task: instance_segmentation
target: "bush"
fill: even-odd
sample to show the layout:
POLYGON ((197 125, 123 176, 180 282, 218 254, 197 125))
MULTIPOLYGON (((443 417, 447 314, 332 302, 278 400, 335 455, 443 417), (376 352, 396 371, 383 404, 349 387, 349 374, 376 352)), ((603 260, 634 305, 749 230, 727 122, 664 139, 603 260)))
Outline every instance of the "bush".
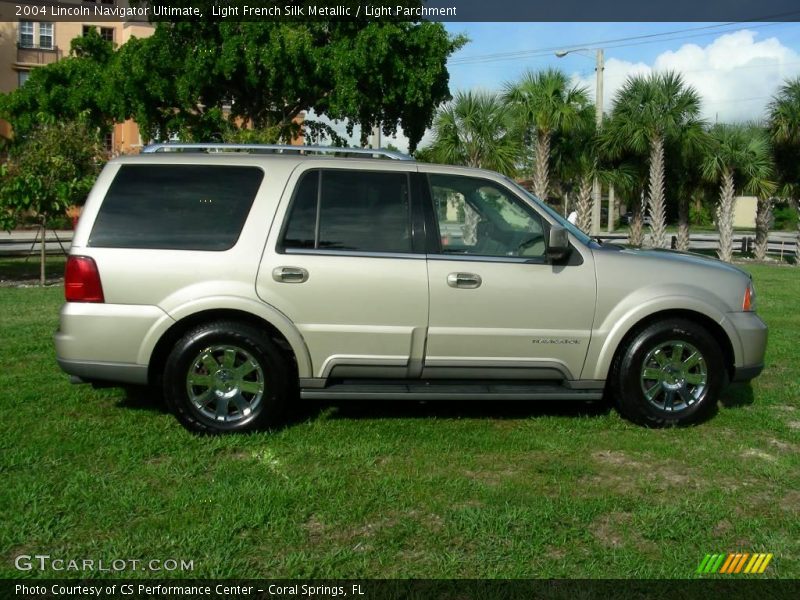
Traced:
POLYGON ((797 228, 798 218, 797 210, 790 203, 783 203, 781 204, 776 204, 773 210, 774 223, 773 228, 775 230, 793 231, 797 228))
POLYGON ((700 204, 699 207, 692 203, 691 202, 689 212, 690 225, 701 226, 709 226, 714 224, 712 209, 706 204, 700 204))

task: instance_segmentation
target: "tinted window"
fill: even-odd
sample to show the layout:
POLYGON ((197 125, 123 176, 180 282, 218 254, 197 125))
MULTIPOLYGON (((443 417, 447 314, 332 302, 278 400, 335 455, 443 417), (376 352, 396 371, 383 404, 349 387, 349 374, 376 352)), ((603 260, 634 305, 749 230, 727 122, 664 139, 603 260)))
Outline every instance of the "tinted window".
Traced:
POLYGON ((226 250, 233 246, 237 240, 264 175, 263 170, 253 167, 181 165, 122 165, 102 204, 89 239, 89 246, 102 247, 202 250, 226 250))
POLYGON ((321 172, 321 190, 318 206, 316 200, 319 172, 307 173, 298 186, 285 230, 283 248, 311 248, 371 252, 412 252, 410 218, 408 175, 403 173, 368 172, 325 170, 321 172))
POLYGON ((501 257, 505 256, 534 258, 543 257, 545 252, 544 233, 540 217, 528 206, 515 196, 491 181, 462 176, 430 175, 429 179, 440 233, 442 253, 477 255, 501 257))

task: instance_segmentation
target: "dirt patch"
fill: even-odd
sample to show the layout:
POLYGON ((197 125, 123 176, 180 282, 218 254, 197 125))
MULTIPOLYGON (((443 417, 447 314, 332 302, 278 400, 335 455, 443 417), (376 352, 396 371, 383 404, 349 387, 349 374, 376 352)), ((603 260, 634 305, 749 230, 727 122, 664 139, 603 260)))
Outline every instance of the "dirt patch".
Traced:
POLYGON ((638 550, 646 552, 656 550, 655 544, 643 538, 632 524, 632 517, 630 513, 610 513, 601 516, 589 526, 589 530, 597 541, 607 548, 620 548, 624 546, 632 546, 638 550))
POLYGON ((440 516, 433 513, 413 510, 406 512, 391 512, 377 518, 354 525, 339 526, 327 524, 321 521, 317 515, 311 515, 303 526, 308 536, 309 544, 322 544, 328 541, 339 545, 343 544, 351 546, 354 550, 365 551, 371 549, 370 540, 382 531, 393 528, 408 520, 428 531, 437 531, 443 529, 444 521, 440 516))
POLYGON ((591 454, 600 472, 583 477, 582 481, 586 490, 601 493, 611 491, 618 494, 627 495, 635 492, 643 486, 650 486, 663 490, 679 488, 684 489, 698 489, 706 484, 704 478, 683 465, 665 461, 634 459, 623 451, 602 451, 591 454))
POLYGON ((800 512, 800 491, 794 491, 787 493, 780 501, 780 507, 785 510, 791 512, 796 513, 800 512))
POLYGON ((722 520, 717 523, 713 528, 711 533, 716 537, 722 537, 728 533, 732 528, 732 524, 727 520, 722 520))
POLYGON ((796 444, 789 443, 782 440, 774 439, 770 439, 768 443, 772 446, 783 452, 790 452, 797 453, 800 449, 796 444))
POLYGON ((607 451, 601 451, 593 453, 592 456, 596 461, 601 463, 621 467, 630 467, 637 468, 643 465, 639 462, 632 459, 622 451, 615 451, 609 450, 607 451))
POLYGON ((482 470, 468 470, 464 471, 464 475, 468 478, 473 480, 493 487, 498 486, 504 482, 515 477, 519 472, 518 470, 509 468, 497 470, 480 469, 482 470))
POLYGON ((741 452, 741 456, 745 458, 753 458, 753 457, 770 462, 774 462, 778 459, 770 454, 761 450, 754 448, 749 448, 741 452))
POLYGON ((787 424, 790 429, 795 430, 800 430, 800 421, 789 421, 787 424))

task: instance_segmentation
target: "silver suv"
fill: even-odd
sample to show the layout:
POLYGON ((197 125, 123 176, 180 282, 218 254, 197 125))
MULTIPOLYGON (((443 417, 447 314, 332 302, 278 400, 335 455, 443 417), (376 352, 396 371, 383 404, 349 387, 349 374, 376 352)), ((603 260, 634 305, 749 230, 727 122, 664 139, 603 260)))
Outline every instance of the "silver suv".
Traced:
POLYGON ((598 244, 510 179, 489 171, 420 163, 370 150, 196 145, 159 145, 138 156, 111 160, 97 179, 75 234, 65 276, 66 299, 55 340, 59 366, 77 381, 148 384, 161 390, 169 407, 184 426, 202 432, 244 431, 277 424, 286 405, 302 399, 586 400, 613 399, 624 416, 647 426, 697 422, 712 412, 726 382, 750 380, 762 371, 768 329, 756 313, 751 277, 735 267, 705 257, 666 251, 645 251, 598 244))

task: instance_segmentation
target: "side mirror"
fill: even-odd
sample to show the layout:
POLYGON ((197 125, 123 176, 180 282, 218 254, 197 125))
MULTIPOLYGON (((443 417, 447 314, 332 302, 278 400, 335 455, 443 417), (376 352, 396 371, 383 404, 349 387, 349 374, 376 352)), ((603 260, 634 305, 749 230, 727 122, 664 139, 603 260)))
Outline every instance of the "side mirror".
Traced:
POLYGON ((567 230, 559 225, 554 225, 550 227, 546 254, 548 258, 552 262, 558 262, 563 260, 570 254, 570 248, 567 230))

